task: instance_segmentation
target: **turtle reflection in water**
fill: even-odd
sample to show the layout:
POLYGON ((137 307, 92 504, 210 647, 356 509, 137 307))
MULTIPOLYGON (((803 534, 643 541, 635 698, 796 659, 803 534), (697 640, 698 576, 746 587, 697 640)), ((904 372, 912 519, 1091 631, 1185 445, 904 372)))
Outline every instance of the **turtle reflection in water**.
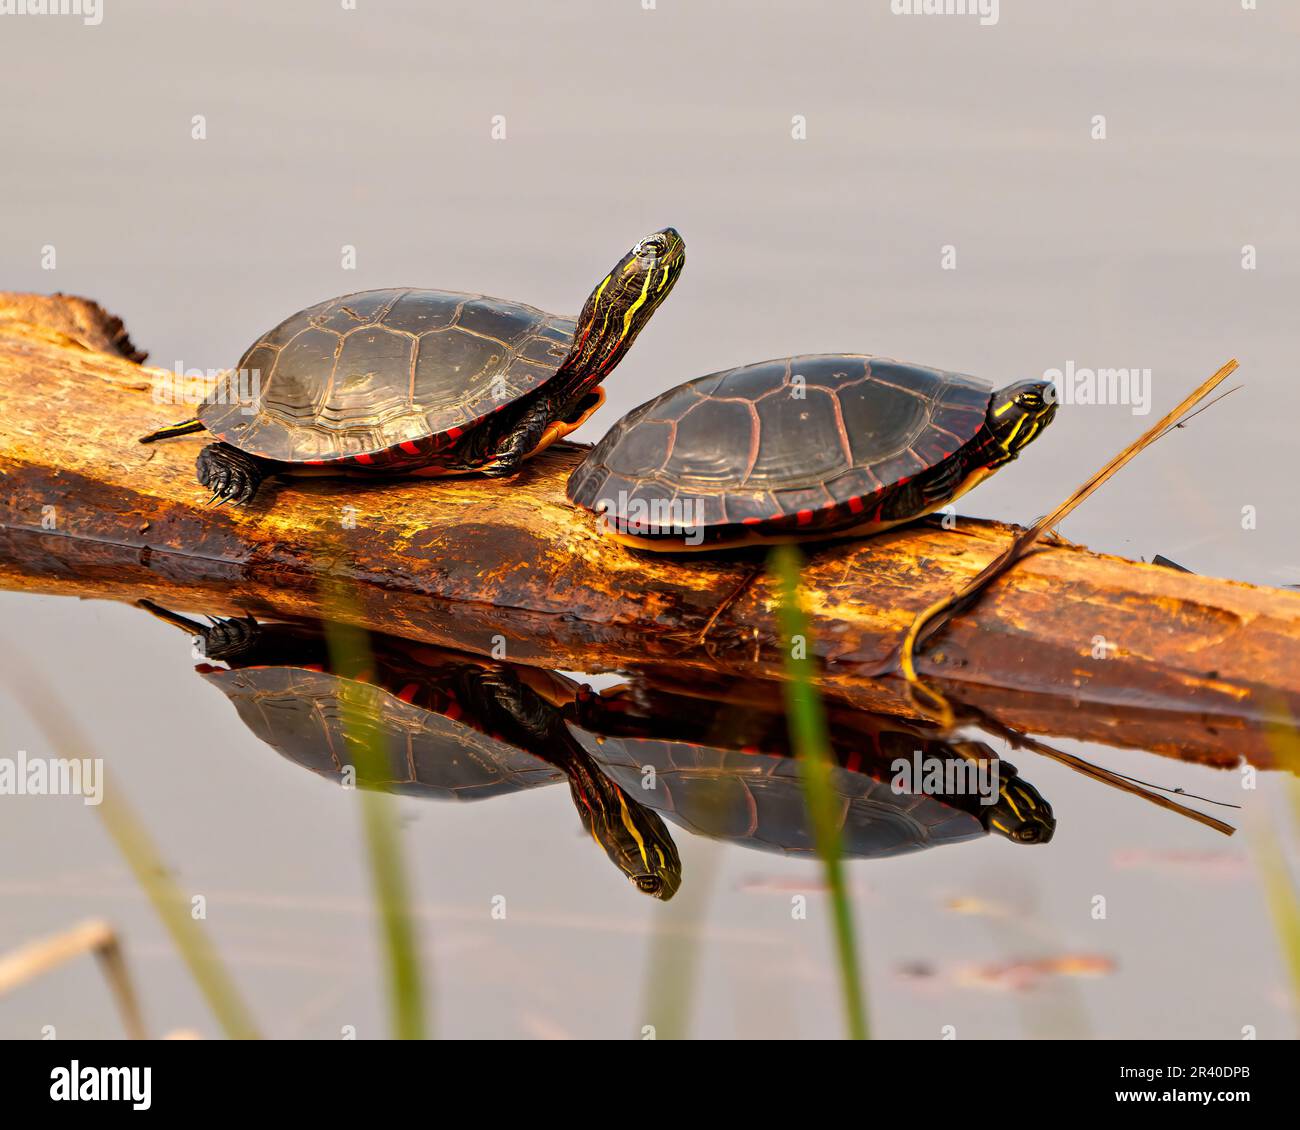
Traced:
POLYGON ((326 638, 317 627, 220 618, 207 626, 141 601, 152 613, 200 638, 203 655, 228 667, 200 664, 197 670, 233 702, 242 720, 256 736, 295 763, 338 781, 352 776, 357 786, 440 799, 479 800, 567 779, 582 824, 638 890, 663 900, 673 897, 681 883, 681 863, 674 843, 657 814, 632 800, 598 768, 568 730, 557 702, 572 701, 579 688, 568 680, 541 670, 502 664, 389 637, 370 637, 372 666, 354 679, 333 673, 326 638), (365 777, 351 755, 349 742, 382 752, 386 765, 381 777, 365 777))
MULTIPOLYGON (((734 704, 699 699, 638 685, 624 685, 597 695, 584 691, 575 709, 584 724, 576 731, 590 753, 616 782, 639 800, 691 832, 761 850, 800 855, 814 852, 814 838, 783 712, 760 704, 734 704)), ((1051 807, 1014 767, 981 741, 950 742, 904 720, 828 704, 827 719, 832 752, 831 786, 835 795, 842 852, 849 858, 882 858, 996 833, 1018 844, 1047 843, 1056 829, 1051 807), (928 791, 931 777, 956 784, 944 791, 928 791), (899 774, 923 766, 921 780, 899 774)))
MULTIPOLYGON (((353 679, 334 672, 320 627, 219 619, 207 626, 141 601, 150 611, 200 639, 206 657, 228 665, 199 664, 198 671, 232 700, 245 724, 262 740, 302 767, 338 780, 350 770, 359 786, 412 795, 461 800, 483 799, 567 779, 582 824, 638 889, 659 899, 670 899, 681 884, 681 860, 659 813, 692 832, 758 849, 794 854, 813 852, 803 793, 781 711, 701 700, 635 683, 597 694, 558 674, 464 655, 388 636, 370 636, 372 666, 353 679), (384 750, 389 769, 379 778, 363 778, 349 752, 349 740, 384 750)), ((841 707, 829 710, 842 847, 846 857, 879 858, 997 833, 1016 843, 1046 843, 1056 827, 1049 804, 983 742, 946 742, 903 721, 841 707), (978 763, 996 768, 996 792, 985 799, 975 790, 917 794, 896 788, 897 762, 917 759, 948 771, 978 763)))

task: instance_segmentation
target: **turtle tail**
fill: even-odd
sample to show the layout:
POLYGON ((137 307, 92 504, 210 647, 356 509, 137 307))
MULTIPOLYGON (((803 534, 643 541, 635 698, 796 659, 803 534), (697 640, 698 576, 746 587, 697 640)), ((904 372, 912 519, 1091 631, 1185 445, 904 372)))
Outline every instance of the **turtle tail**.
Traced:
POLYGON ((141 598, 135 601, 135 605, 149 612, 156 617, 183 630, 192 635, 201 635, 205 626, 198 622, 166 609, 147 598, 141 598))
POLYGON ((196 417, 157 430, 139 438, 139 442, 143 444, 151 443, 160 440, 193 433, 204 430, 204 426, 196 417))

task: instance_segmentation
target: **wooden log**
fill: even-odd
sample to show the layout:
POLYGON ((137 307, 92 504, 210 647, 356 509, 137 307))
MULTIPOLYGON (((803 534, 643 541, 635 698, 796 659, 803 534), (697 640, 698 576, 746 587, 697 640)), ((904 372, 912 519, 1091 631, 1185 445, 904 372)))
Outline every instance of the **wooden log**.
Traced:
MULTIPOLYGON (((782 673, 774 596, 759 550, 673 557, 632 552, 599 536, 591 515, 568 506, 563 485, 583 450, 564 443, 529 462, 515 479, 392 480, 313 478, 269 481, 251 505, 211 508, 193 469, 202 434, 142 447, 136 437, 187 412, 149 395, 166 373, 142 366, 120 323, 84 299, 0 294, 0 586, 131 601, 142 596, 191 612, 347 618, 369 629, 487 654, 502 644, 511 660, 567 670, 655 669, 680 682, 708 686, 738 680, 780 680, 782 673)), ((1244 755, 1265 766, 1274 758, 1268 728, 1300 716, 1300 594, 1176 572, 1060 543, 1033 553, 931 644, 917 668, 952 694, 1015 727, 1146 748, 1225 765, 1244 755), (1104 659, 1093 655, 1098 635, 1114 645, 1104 659)), ((968 580, 1007 545, 1015 528, 964 517, 950 530, 928 521, 874 538, 810 547, 804 582, 823 690, 866 708, 910 714, 896 679, 877 680, 916 611, 968 580)))

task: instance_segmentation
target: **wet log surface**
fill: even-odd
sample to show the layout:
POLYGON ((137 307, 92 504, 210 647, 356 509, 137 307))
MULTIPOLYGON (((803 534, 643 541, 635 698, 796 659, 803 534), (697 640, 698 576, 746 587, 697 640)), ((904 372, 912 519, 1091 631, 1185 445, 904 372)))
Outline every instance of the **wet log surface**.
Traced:
MULTIPOLYGON (((578 672, 651 667, 684 684, 705 687, 782 676, 774 594, 759 551, 668 557, 635 553, 600 537, 591 516, 567 505, 563 484, 583 449, 557 444, 511 480, 271 479, 250 506, 213 508, 193 475, 202 434, 142 447, 138 435, 189 414, 150 395, 160 372, 142 366, 120 323, 84 299, 0 294, 0 587, 121 600, 149 597, 163 605, 198 613, 348 619, 375 630, 483 654, 501 646, 511 660, 578 672), (346 608, 330 598, 347 592, 346 608)), ((1031 554, 930 645, 917 668, 952 694, 1018 728, 1150 749, 1222 765, 1273 762, 1268 726, 1300 716, 1300 594, 1207 578, 1057 544, 1031 554)), ((866 540, 810 548, 804 588, 824 690, 865 708, 908 713, 896 679, 876 680, 917 611, 965 582, 1008 545, 1015 528, 962 517, 952 530, 925 523, 866 540)))

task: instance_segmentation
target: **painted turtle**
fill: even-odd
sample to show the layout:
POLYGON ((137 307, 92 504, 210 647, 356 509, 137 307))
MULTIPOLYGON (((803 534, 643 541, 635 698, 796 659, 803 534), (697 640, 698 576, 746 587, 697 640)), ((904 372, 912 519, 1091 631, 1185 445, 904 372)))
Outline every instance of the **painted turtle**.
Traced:
MULTIPOLYGON (((698 700, 633 685, 579 697, 576 735, 603 769, 635 799, 691 832, 760 850, 791 855, 813 855, 814 839, 784 713, 754 705, 698 700)), ((849 858, 884 858, 995 834, 1021 845, 1050 842, 1056 825, 1050 806, 1013 766, 980 741, 947 742, 931 731, 898 719, 830 705, 827 717, 834 761, 830 780, 837 799, 843 853, 849 858)))
POLYGON ((558 674, 484 660, 390 637, 372 636, 369 668, 349 678, 333 670, 327 641, 319 628, 306 625, 260 624, 250 619, 216 619, 208 626, 140 600, 141 606, 197 638, 206 658, 227 663, 227 668, 201 663, 196 670, 228 697, 252 733, 292 762, 325 777, 373 789, 437 799, 479 800, 567 780, 581 823, 638 890, 666 901, 681 885, 681 863, 675 845, 657 814, 632 800, 598 768, 566 727, 560 707, 575 698, 579 687, 558 674), (384 772, 367 776, 351 752, 361 742, 383 754, 384 772))
POLYGON ((712 549, 760 541, 784 541, 870 534, 931 513, 963 494, 1017 455, 1053 418, 1057 404, 1050 382, 1022 381, 998 391, 971 377, 875 357, 832 354, 793 357, 748 365, 692 380, 633 410, 616 424, 569 477, 568 499, 601 515, 603 531, 628 545, 651 550, 712 549))
POLYGON ((477 471, 494 477, 514 474, 522 462, 583 423, 604 401, 600 385, 671 290, 685 263, 684 241, 668 227, 639 241, 596 286, 575 322, 522 304, 482 296, 434 290, 373 290, 335 298, 300 311, 257 340, 203 402, 195 417, 141 437, 142 444, 207 429, 219 442, 204 447, 197 458, 197 481, 213 491, 213 499, 248 502, 268 474, 354 472, 443 475, 477 471))

